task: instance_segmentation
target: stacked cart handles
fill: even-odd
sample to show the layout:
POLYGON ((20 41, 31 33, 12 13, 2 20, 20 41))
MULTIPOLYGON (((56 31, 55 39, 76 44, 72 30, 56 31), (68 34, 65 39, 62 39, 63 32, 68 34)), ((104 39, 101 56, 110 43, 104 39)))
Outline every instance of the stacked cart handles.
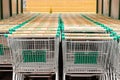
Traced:
MULTIPOLYGON (((10 33, 7 34, 4 34, 4 38, 5 36, 7 39, 8 35, 9 34, 11 34, 17 30, 18 29, 22 27, 34 19, 41 14, 36 14, 36 15, 24 22, 12 28, 10 28, 8 32, 10 33)), ((60 28, 61 22, 59 22, 61 20, 58 20, 58 25, 56 36, 56 37, 60 37, 61 27, 60 28)), ((61 17, 57 18, 60 19, 60 18, 61 17)))
MULTIPOLYGON (((119 40, 120 36, 120 35, 119 35, 112 29, 104 24, 103 24, 92 19, 87 16, 86 16, 82 14, 81 16, 86 19, 101 27, 106 30, 107 33, 110 33, 110 37, 114 37, 114 40, 119 40)), ((65 39, 64 28, 64 23, 62 19, 61 14, 58 16, 58 26, 57 30, 56 37, 60 37, 60 33, 63 41, 65 39)), ((11 34, 16 31, 16 30, 20 28, 31 21, 36 18, 39 14, 36 15, 24 22, 10 29, 9 30, 9 34, 11 34)), ((3 35, 7 38, 8 36, 8 34, 3 35)))
POLYGON ((81 16, 88 20, 101 27, 106 30, 107 33, 110 33, 110 37, 114 37, 114 40, 118 40, 119 42, 120 36, 120 35, 116 35, 118 34, 112 29, 104 24, 103 24, 99 22, 95 21, 87 16, 86 16, 82 14, 81 16))
POLYGON ((36 14, 36 15, 29 19, 24 22, 23 22, 20 24, 14 27, 9 29, 9 32, 10 33, 6 34, 4 34, 4 38, 5 36, 7 39, 8 35, 9 34, 10 34, 11 34, 16 31, 16 30, 20 28, 32 20, 36 18, 39 14, 36 14))
POLYGON ((36 18, 39 14, 36 15, 24 22, 10 29, 9 28, 9 32, 11 35, 13 31, 14 32, 18 29, 20 28, 32 20, 36 18))
POLYGON ((63 41, 65 39, 64 30, 64 23, 61 17, 61 13, 59 16, 59 20, 58 21, 61 34, 61 37, 63 41))
MULTIPOLYGON (((110 37, 114 37, 114 40, 118 40, 119 42, 120 36, 120 35, 116 35, 118 34, 112 29, 104 24, 103 24, 99 22, 95 21, 87 16, 86 16, 82 14, 81 16, 86 19, 101 27, 104 29, 106 29, 104 30, 108 33, 110 33, 110 37)), ((59 24, 61 31, 62 36, 62 40, 66 39, 65 38, 64 29, 64 23, 61 17, 61 14, 59 17, 59 24)))

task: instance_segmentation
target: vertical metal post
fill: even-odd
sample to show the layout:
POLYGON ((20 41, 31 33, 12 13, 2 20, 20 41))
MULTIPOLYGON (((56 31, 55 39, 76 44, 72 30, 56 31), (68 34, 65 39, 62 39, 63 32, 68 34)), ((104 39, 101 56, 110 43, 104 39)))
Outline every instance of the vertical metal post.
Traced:
POLYGON ((0 6, 1 10, 0 8, 1 15, 0 16, 2 20, 3 18, 3 0, 0 0, 0 6))
POLYGON ((111 15, 111 10, 112 4, 112 0, 109 0, 109 18, 111 15))
POLYGON ((96 0, 96 13, 100 12, 99 11, 98 6, 99 5, 98 0, 96 0))
POLYGON ((10 16, 12 16, 12 0, 9 0, 9 6, 10 16))
POLYGON ((21 0, 21 13, 23 13, 23 0, 21 0))
POLYGON ((19 14, 19 9, 18 0, 16 0, 16 13, 19 14))

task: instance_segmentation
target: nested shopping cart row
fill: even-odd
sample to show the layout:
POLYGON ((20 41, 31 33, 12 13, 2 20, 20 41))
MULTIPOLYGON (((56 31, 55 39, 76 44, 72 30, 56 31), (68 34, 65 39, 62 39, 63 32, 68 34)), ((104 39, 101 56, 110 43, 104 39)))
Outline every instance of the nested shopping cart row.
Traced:
POLYGON ((96 25, 91 22, 80 16, 80 14, 76 14, 76 15, 71 14, 71 16, 69 13, 69 16, 63 15, 61 16, 65 18, 63 18, 65 28, 64 31, 66 32, 70 31, 68 32, 92 32, 90 31, 94 32, 98 32, 97 33, 101 32, 99 33, 104 32, 106 31, 102 28, 96 25))
POLYGON ((33 20, 27 24, 18 29, 14 32, 11 33, 13 34, 9 34, 8 37, 9 45, 12 51, 12 55, 13 59, 12 58, 13 64, 13 80, 16 80, 18 78, 21 80, 23 79, 24 73, 32 73, 47 74, 54 73, 56 76, 56 80, 58 80, 58 56, 59 44, 59 40, 60 30, 58 30, 58 15, 50 14, 52 15, 45 14, 47 15, 40 15, 38 16, 33 20), (20 74, 23 75, 23 76, 18 75, 20 74))
POLYGON ((111 55, 116 52, 114 48, 117 46, 117 42, 118 41, 114 40, 114 37, 110 37, 110 33, 106 32, 107 31, 99 26, 98 26, 86 19, 81 16, 77 14, 78 15, 70 15, 72 16, 71 18, 71 22, 69 25, 68 23, 70 20, 69 18, 67 21, 67 17, 63 15, 62 18, 62 19, 64 23, 64 29, 62 34, 63 56, 63 75, 64 75, 63 80, 67 79, 66 78, 66 75, 68 75, 72 76, 74 74, 79 75, 77 74, 96 75, 102 76, 102 80, 109 80, 111 76, 109 74, 109 67, 111 59, 111 55), (78 17, 78 21, 76 21, 78 16, 82 17, 83 18, 80 18, 83 24, 86 24, 86 27, 85 25, 81 25, 81 24, 79 21, 78 23, 79 19, 78 17), (87 25, 86 23, 87 20, 87 25), (103 77, 106 76, 105 78, 103 77), (103 76, 101 75, 105 75, 103 76), (94 25, 91 25, 92 24, 94 25))
POLYGON ((17 16, 13 17, 12 17, 9 19, 1 20, 0 23, 0 64, 12 64, 11 58, 10 51, 11 50, 8 45, 10 43, 8 43, 6 38, 5 38, 4 34, 8 34, 10 29, 13 28, 19 24, 17 23, 21 23, 27 20, 36 14, 21 14, 23 15, 18 15, 18 18, 17 16), (14 19, 15 17, 15 21, 14 19))
POLYGON ((120 30, 119 27, 120 21, 118 20, 113 19, 106 17, 104 17, 100 15, 89 15, 87 14, 86 16, 92 19, 93 19, 93 23, 95 21, 99 21, 95 23, 98 25, 102 25, 100 26, 103 27, 105 29, 109 29, 109 31, 111 35, 111 36, 115 36, 118 41, 116 45, 118 45, 114 48, 116 52, 112 55, 111 60, 111 64, 112 74, 114 78, 111 79, 114 80, 116 79, 119 80, 120 78, 119 73, 120 75, 120 67, 119 69, 120 65, 119 62, 120 64, 119 55, 120 55, 119 50, 119 40, 120 36, 119 38, 120 34, 120 30))
POLYGON ((115 31, 119 31, 119 27, 120 23, 119 24, 120 21, 119 20, 115 20, 110 18, 98 15, 86 15, 92 19, 96 20, 96 21, 100 22, 109 27, 113 30, 115 31))
MULTIPOLYGON (((118 36, 111 34, 110 30, 105 30, 107 29, 100 26, 102 25, 96 25, 97 22, 93 23, 93 20, 89 20, 79 14, 63 14, 59 16, 58 14, 41 14, 32 18, 26 22, 22 22, 21 25, 20 25, 13 27, 7 27, 1 28, 1 30, 2 34, 0 42, 2 43, 0 50, 0 57, 6 55, 6 54, 10 57, 12 57, 11 61, 13 66, 13 80, 18 80, 16 79, 23 80, 25 75, 31 73, 36 74, 43 74, 54 73, 56 76, 56 80, 58 80, 58 65, 59 67, 58 61, 58 57, 59 57, 58 53, 60 37, 60 32, 62 36, 63 60, 63 80, 67 79, 66 78, 66 75, 72 76, 73 75, 77 75, 81 76, 81 74, 93 76, 95 75, 100 76, 100 80, 110 80, 112 76, 111 74, 110 76, 110 68, 113 63, 115 68, 115 69, 120 69, 116 63, 115 65, 115 59, 119 57, 116 55, 113 55, 119 52, 118 47, 118 36), (7 54, 10 53, 10 55, 7 54), (116 64, 117 68, 115 66, 116 64)), ((119 30, 115 29, 118 27, 111 27, 110 25, 110 28, 114 28, 115 32, 119 32, 119 30)), ((3 57, 5 58, 0 60, 4 60, 4 65, 6 61, 7 62, 5 57, 3 57)), ((107 23, 107 24, 111 23, 108 21, 109 23, 107 23)), ((19 19, 18 21, 15 22, 19 22, 19 19)), ((118 58, 117 61, 119 62, 118 58)), ((10 25, 5 25, 8 26, 10 25)), ((106 20, 107 21, 107 17, 106 20)))
POLYGON ((5 24, 10 25, 16 25, 20 24, 30 18, 31 18, 31 16, 37 15, 34 13, 25 13, 23 14, 19 14, 16 16, 11 17, 6 19, 1 20, 0 23, 2 25, 7 25, 5 24))

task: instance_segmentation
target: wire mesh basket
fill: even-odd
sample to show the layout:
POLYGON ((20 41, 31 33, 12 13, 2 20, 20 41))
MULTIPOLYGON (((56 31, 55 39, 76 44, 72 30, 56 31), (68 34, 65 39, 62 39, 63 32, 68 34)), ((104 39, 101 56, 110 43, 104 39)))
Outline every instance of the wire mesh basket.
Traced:
POLYGON ((57 62, 58 53, 58 49, 57 49, 59 45, 58 44, 59 41, 58 40, 60 39, 56 38, 41 39, 43 38, 39 39, 9 39, 10 45, 11 49, 12 47, 13 59, 15 70, 17 72, 55 72, 58 63, 57 62))
POLYGON ((11 55, 10 51, 11 51, 10 47, 8 45, 7 38, 4 37, 4 34, 0 33, 0 64, 12 64, 11 59, 11 55))

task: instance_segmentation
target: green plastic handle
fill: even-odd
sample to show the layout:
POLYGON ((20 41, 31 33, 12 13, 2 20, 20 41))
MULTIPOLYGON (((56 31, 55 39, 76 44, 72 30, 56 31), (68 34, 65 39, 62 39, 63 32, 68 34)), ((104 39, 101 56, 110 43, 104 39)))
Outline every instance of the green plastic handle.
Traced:
POLYGON ((8 34, 4 34, 4 37, 7 38, 8 38, 8 34))
POLYGON ((65 40, 65 36, 62 36, 62 40, 65 40))

